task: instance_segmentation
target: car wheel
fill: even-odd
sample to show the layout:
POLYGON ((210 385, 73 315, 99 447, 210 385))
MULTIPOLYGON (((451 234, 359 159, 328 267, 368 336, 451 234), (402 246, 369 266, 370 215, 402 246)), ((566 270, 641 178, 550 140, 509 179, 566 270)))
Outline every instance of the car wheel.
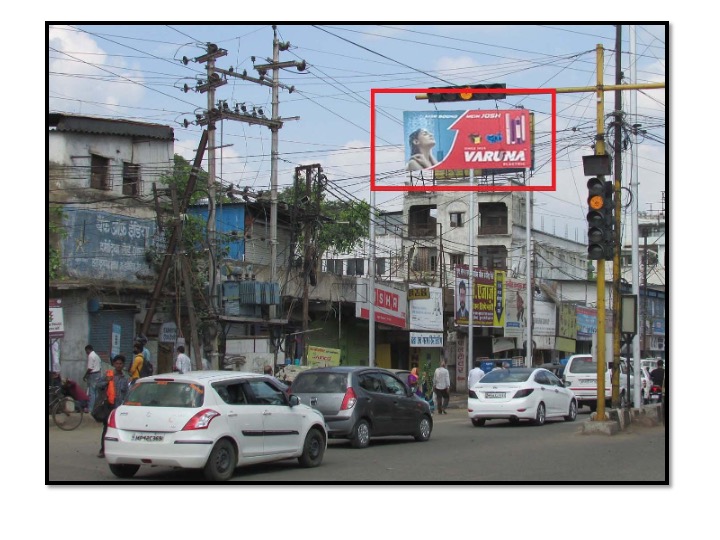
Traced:
POLYGON ((568 415, 564 416, 565 421, 573 421, 576 419, 577 415, 577 404, 575 400, 571 400, 569 408, 568 415))
POLYGON ((485 422, 485 419, 471 419, 473 426, 478 427, 484 426, 485 422))
POLYGON ((322 462, 325 449, 325 440, 321 432, 317 429, 312 428, 308 433, 305 439, 302 455, 298 459, 300 466, 309 468, 319 466, 322 462))
POLYGON ((126 479, 131 478, 136 474, 140 467, 139 465, 123 464, 109 464, 110 471, 117 477, 126 479))
POLYGON ((429 440, 432 431, 432 427, 430 419, 426 416, 422 416, 419 422, 417 431, 414 436, 415 440, 420 442, 424 442, 429 440))
POLYGON ((351 440, 351 443, 354 448, 365 448, 369 445, 370 439, 370 426, 366 419, 362 419, 357 422, 355 427, 353 436, 351 440))
POLYGON ((235 450, 232 444, 227 439, 222 439, 216 443, 212 451, 204 468, 204 475, 207 480, 216 481, 227 481, 232 477, 237 463, 237 458, 235 450))
POLYGON ((536 413, 536 416, 534 422, 535 425, 540 426, 544 425, 546 412, 544 403, 540 402, 538 406, 536 413))

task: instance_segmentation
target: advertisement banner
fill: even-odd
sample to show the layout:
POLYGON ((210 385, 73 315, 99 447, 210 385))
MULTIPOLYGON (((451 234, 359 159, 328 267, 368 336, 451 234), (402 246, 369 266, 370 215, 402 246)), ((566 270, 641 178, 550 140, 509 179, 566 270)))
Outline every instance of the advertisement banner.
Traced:
POLYGON ((512 337, 523 338, 526 326, 526 316, 525 312, 526 296, 526 282, 507 278, 505 281, 506 292, 505 305, 506 320, 505 318, 505 337, 512 337))
POLYGON ((410 347, 443 347, 443 333, 418 332, 410 332, 410 347))
POLYGON ((580 306, 576 306, 577 330, 577 335, 576 339, 580 341, 592 341, 592 336, 596 334, 597 330, 597 310, 594 308, 589 308, 580 306))
MULTIPOLYGON (((374 293, 375 305, 375 321, 381 323, 402 328, 406 328, 407 320, 407 295, 406 291, 397 289, 384 285, 376 284, 374 293)), ((356 317, 370 320, 370 305, 369 301, 370 279, 358 279, 356 299, 356 317)))
MULTIPOLYGON (((410 330, 425 330, 443 332, 442 289, 438 287, 425 287, 428 291, 429 299, 417 299, 409 302, 409 308, 410 330)), ((412 297, 412 292, 420 289, 410 288, 408 292, 408 296, 412 297)))
POLYGON ((62 304, 62 299, 49 299, 49 319, 48 326, 50 338, 60 338, 64 336, 64 324, 62 304))
POLYGON ((504 110, 434 111, 404 111, 404 128, 407 170, 412 171, 427 169, 441 170, 454 169, 495 169, 502 170, 532 167, 532 142, 529 111, 522 109, 504 110))
POLYGON ((553 336, 553 343, 556 333, 556 305, 551 302, 547 302, 533 301, 533 336, 553 336))
POLYGON ((506 318, 505 303, 505 272, 500 270, 493 270, 478 268, 474 269, 473 286, 473 291, 468 291, 469 279, 469 271, 467 265, 457 265, 455 269, 455 315, 456 323, 462 325, 469 325, 469 303, 472 298, 473 305, 473 326, 504 327, 506 318))
POLYGON ((307 364, 311 367, 319 367, 338 366, 340 363, 341 350, 339 349, 316 346, 307 346, 307 364))
POLYGON ((575 341, 578 330, 576 311, 575 305, 571 304, 561 304, 559 310, 560 316, 557 336, 574 340, 575 341))

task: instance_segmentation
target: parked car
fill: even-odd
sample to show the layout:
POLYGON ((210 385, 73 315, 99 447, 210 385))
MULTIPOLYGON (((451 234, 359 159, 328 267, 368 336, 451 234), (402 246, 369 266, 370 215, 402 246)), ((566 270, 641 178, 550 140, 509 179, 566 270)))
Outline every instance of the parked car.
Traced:
MULTIPOLYGON (((579 406, 587 405, 594 412, 597 407, 597 362, 591 354, 579 354, 569 357, 563 375, 563 381, 573 392, 576 396, 579 406)), ((627 362, 621 356, 619 381, 621 406, 625 406, 627 401, 627 362)), ((610 406, 612 397, 612 370, 608 364, 605 374, 605 392, 606 406, 610 406)), ((630 381, 631 389, 634 382, 634 376, 631 368, 630 381)))
POLYGON ((575 421, 577 414, 578 405, 574 393, 565 386, 561 380, 548 370, 541 368, 510 368, 490 371, 468 391, 468 416, 475 427, 483 426, 488 419, 507 419, 512 423, 517 423, 522 419, 526 419, 537 425, 543 425, 547 418, 561 417, 568 421, 575 421))
POLYGON ((298 397, 301 402, 319 410, 323 414, 329 430, 329 437, 349 439, 354 448, 367 448, 372 437, 407 435, 412 436, 418 441, 426 441, 430 438, 433 426, 432 416, 428 403, 414 394, 408 385, 406 377, 400 377, 384 368, 356 367, 332 367, 311 369, 298 374, 291 387, 292 396, 298 397))
POLYGON ((195 371, 184 374, 163 374, 141 379, 131 388, 124 403, 111 413, 105 438, 105 457, 114 475, 129 479, 144 465, 202 469, 208 480, 223 481, 231 478, 236 467, 264 462, 297 458, 301 466, 312 467, 321 465, 327 444, 328 434, 323 417, 319 412, 300 403, 297 397, 288 397, 271 376, 232 371, 195 371))

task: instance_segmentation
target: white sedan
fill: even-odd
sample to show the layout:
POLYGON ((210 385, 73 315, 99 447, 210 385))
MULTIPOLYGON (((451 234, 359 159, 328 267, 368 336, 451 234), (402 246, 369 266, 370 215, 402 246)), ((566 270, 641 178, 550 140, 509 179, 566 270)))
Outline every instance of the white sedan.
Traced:
POLYGON ((322 414, 308 406, 300 404, 297 397, 287 396, 272 377, 233 371, 197 371, 184 374, 164 374, 140 379, 131 389, 124 403, 111 413, 105 438, 105 457, 113 473, 120 478, 130 478, 144 465, 202 469, 207 480, 224 481, 231 478, 236 467, 264 462, 296 458, 303 467, 315 467, 321 464, 327 445, 327 428, 322 414))
POLYGON ((563 385, 562 381, 548 370, 540 368, 510 368, 492 370, 469 390, 468 405, 468 415, 474 426, 483 426, 488 419, 507 419, 512 423, 517 423, 521 419, 527 419, 538 425, 543 425, 547 418, 561 417, 568 421, 576 420, 578 406, 574 393, 563 385))

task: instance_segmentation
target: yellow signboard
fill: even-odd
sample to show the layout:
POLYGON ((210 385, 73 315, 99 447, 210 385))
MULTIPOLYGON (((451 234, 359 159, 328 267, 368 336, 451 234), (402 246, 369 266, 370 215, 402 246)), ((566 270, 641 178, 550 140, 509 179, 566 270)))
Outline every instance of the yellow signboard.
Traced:
POLYGON ((408 300, 430 299, 430 291, 429 287, 421 287, 419 288, 410 288, 408 291, 408 300))
POLYGON ((307 351, 307 365, 311 367, 319 367, 338 366, 340 363, 341 350, 339 349, 330 348, 315 346, 308 346, 307 351))

